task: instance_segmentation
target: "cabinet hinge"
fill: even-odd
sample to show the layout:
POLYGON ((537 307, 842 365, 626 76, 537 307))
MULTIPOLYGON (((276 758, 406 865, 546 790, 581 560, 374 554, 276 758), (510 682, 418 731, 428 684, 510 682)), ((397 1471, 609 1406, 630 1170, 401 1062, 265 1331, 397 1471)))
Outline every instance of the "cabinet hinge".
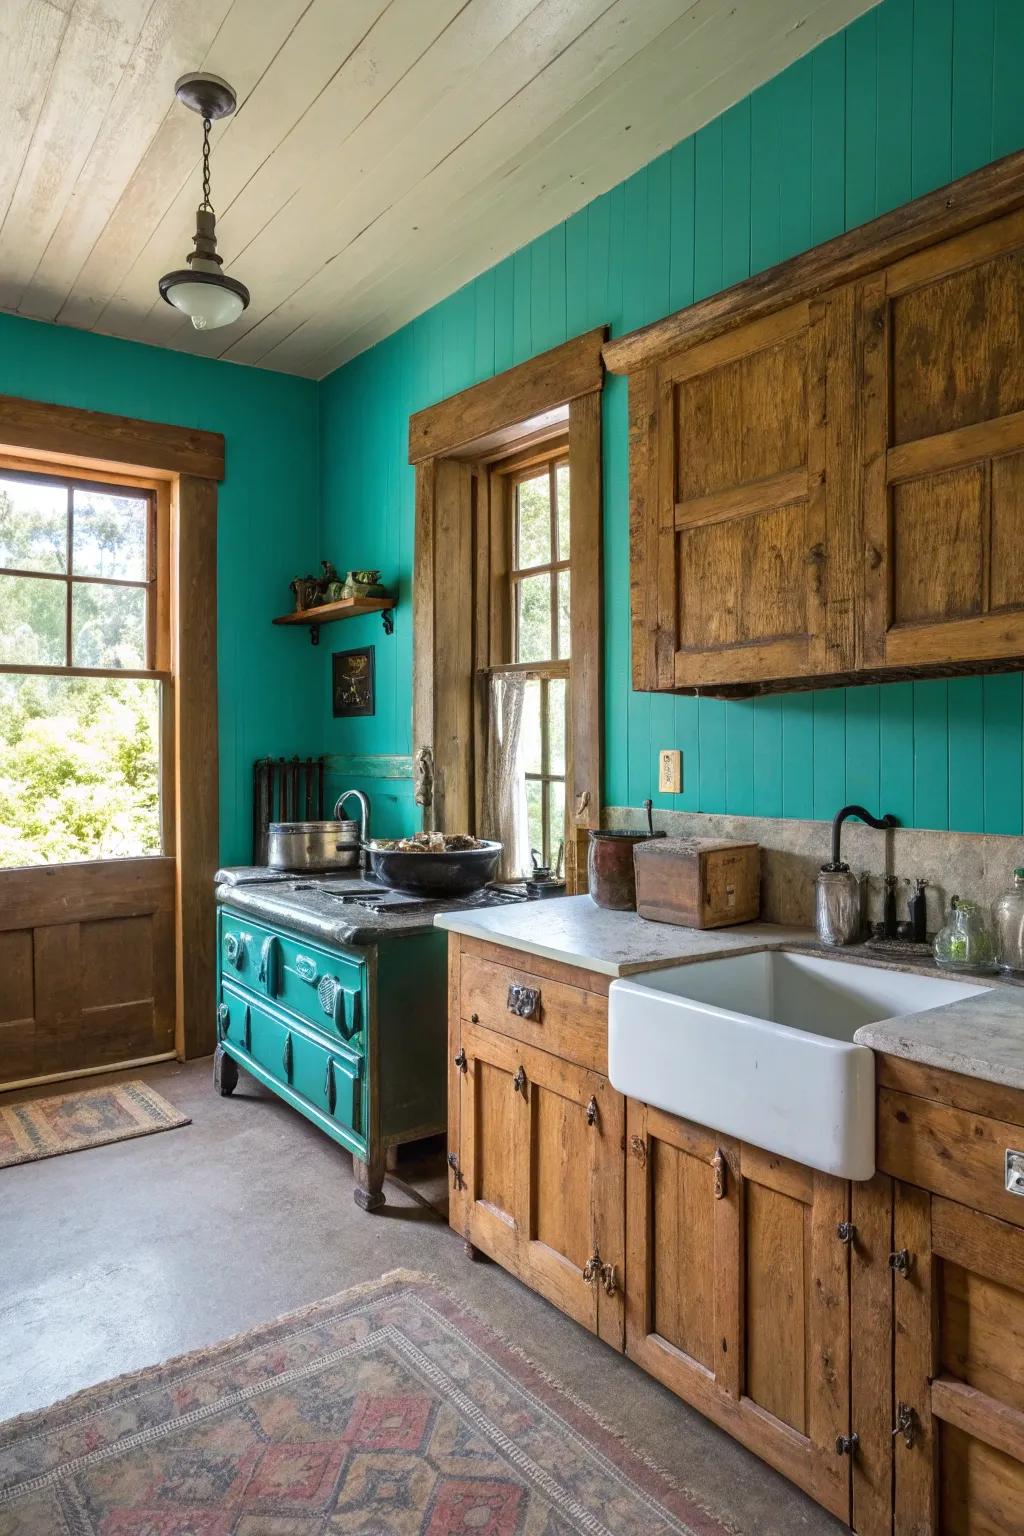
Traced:
POLYGON ((592 1096, 587 1104, 585 1112, 586 1120, 587 1125, 592 1127, 597 1123, 598 1117, 598 1106, 596 1096, 592 1096))
POLYGON ((462 1072, 466 1072, 468 1069, 467 1057, 464 1049, 460 1048, 453 1059, 456 1067, 462 1072))
POLYGON ((526 1077, 525 1068, 520 1064, 512 1080, 513 1091, 526 1096, 526 1077))
POLYGON ((895 1273, 905 1277, 909 1274, 913 1262, 912 1257, 906 1247, 890 1253, 888 1261, 890 1269, 895 1273))
POLYGON ((907 1448, 912 1448, 915 1442, 918 1424, 917 1415, 912 1406, 900 1400, 897 1404, 895 1427, 892 1432, 893 1439, 901 1435, 907 1448))
POLYGON ((602 1262, 599 1252, 596 1248, 593 1254, 583 1267, 582 1272, 583 1279, 588 1283, 592 1283, 602 1272, 602 1262))
POLYGON ((838 1435, 835 1444, 836 1454, 853 1456, 859 1445, 859 1436, 856 1432, 852 1432, 848 1435, 838 1435))
POLYGON ((645 1139, 634 1134, 630 1139, 630 1150, 637 1161, 642 1170, 645 1167, 647 1159, 647 1152, 645 1139))
POLYGON ((616 1293, 617 1287, 617 1278, 615 1265, 611 1263, 604 1263, 601 1267, 601 1278, 605 1291, 608 1296, 612 1296, 616 1293))
POLYGON ((711 1163, 714 1175, 714 1184, 713 1193, 716 1200, 724 1198, 726 1194, 727 1178, 727 1161, 721 1148, 717 1148, 711 1163))
POLYGON ((447 1155, 447 1164, 452 1173, 455 1188, 458 1190, 465 1188, 465 1181, 462 1174, 458 1158, 453 1152, 447 1155))

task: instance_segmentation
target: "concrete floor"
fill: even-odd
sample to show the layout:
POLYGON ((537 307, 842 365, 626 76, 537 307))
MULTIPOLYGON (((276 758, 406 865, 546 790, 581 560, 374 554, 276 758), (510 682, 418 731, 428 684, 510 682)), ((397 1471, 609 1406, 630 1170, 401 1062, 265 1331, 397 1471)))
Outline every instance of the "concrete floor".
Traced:
MULTIPOLYGON (((354 1207, 351 1160, 304 1120, 243 1073, 234 1097, 222 1100, 211 1091, 209 1062, 170 1064, 119 1075, 144 1078, 194 1120, 185 1128, 0 1171, 0 1419, 47 1404, 84 1387, 228 1337, 270 1318, 401 1266, 436 1276, 641 1450, 652 1457, 745 1536, 833 1536, 845 1528, 688 1407, 493 1264, 473 1264, 429 1200, 444 1197, 437 1163, 404 1161, 386 1187, 388 1206, 375 1216, 354 1207)), ((11 1095, 2 1102, 65 1091, 51 1087, 11 1095)), ((111 1079, 92 1078, 82 1088, 111 1079)))

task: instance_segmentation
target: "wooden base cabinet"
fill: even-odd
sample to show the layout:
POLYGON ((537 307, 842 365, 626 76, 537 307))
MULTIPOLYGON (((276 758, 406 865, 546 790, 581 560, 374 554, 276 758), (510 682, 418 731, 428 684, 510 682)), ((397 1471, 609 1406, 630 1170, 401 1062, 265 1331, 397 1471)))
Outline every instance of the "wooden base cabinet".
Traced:
POLYGON ((849 1185, 631 1100, 627 1101, 627 1259, 626 1350, 639 1365, 739 1439, 840 1518, 849 1521, 851 1496, 849 1185))

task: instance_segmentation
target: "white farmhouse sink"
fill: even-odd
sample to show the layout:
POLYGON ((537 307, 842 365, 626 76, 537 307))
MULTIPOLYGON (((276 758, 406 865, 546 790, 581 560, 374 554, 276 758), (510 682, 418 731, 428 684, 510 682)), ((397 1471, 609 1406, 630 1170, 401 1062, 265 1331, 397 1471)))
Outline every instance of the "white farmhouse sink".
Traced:
POLYGON ((839 1177, 864 1180, 875 1173, 874 1052, 852 1040, 860 1025, 916 1013, 985 992, 980 986, 811 955, 765 951, 698 962, 613 981, 609 991, 609 1074, 613 1086, 626 1095, 839 1177))

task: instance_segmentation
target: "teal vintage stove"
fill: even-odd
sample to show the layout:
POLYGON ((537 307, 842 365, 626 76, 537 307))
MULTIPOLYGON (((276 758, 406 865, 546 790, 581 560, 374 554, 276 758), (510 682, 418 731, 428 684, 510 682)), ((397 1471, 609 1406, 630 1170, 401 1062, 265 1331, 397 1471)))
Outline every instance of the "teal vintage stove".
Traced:
POLYGON ((435 912, 516 899, 488 890, 458 901, 405 897, 349 875, 302 877, 254 869, 220 871, 217 878, 218 972, 217 1041, 213 1081, 220 1094, 231 1094, 244 1068, 353 1155, 357 1184, 354 1199, 365 1210, 378 1210, 385 1202, 382 1187, 389 1148, 445 1131, 447 1120, 447 935, 432 926, 435 912))

